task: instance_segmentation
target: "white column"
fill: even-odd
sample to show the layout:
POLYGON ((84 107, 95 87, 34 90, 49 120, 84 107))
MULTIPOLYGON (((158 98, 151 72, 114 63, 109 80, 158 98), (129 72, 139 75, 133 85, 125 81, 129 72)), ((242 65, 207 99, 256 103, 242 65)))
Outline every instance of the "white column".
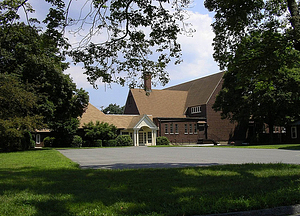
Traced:
POLYGON ((154 129, 152 129, 152 145, 156 145, 156 130, 154 129))
POLYGON ((134 146, 139 146, 139 132, 138 134, 139 130, 138 129, 134 129, 134 138, 133 143, 134 141, 134 146))

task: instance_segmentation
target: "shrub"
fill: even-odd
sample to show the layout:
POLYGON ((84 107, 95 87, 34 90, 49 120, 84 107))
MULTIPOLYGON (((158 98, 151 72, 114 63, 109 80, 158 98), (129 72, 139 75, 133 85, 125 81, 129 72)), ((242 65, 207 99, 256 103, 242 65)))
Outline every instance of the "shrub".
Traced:
POLYGON ((89 140, 93 147, 96 140, 103 140, 103 144, 102 142, 101 145, 106 146, 108 145, 107 140, 115 139, 117 131, 117 127, 113 125, 108 124, 108 123, 96 121, 96 123, 90 122, 88 124, 84 124, 83 128, 84 130, 84 138, 85 140, 89 140))
POLYGON ((55 138, 53 137, 48 137, 50 136, 46 137, 45 137, 43 141, 44 142, 44 146, 47 147, 52 147, 55 141, 55 138))
POLYGON ((157 137, 156 142, 157 145, 169 145, 170 142, 169 141, 167 137, 161 136, 159 137, 157 137))
POLYGON ((133 146, 133 142, 130 136, 128 135, 119 135, 116 139, 117 146, 133 146))
POLYGON ((110 140, 107 141, 107 146, 112 147, 118 146, 117 145, 117 141, 114 139, 110 140))
POLYGON ((91 147, 102 147, 102 140, 98 139, 96 141, 95 139, 93 146, 91 147))
POLYGON ((82 147, 82 143, 83 141, 81 137, 77 135, 76 134, 73 138, 71 145, 73 147, 82 147))

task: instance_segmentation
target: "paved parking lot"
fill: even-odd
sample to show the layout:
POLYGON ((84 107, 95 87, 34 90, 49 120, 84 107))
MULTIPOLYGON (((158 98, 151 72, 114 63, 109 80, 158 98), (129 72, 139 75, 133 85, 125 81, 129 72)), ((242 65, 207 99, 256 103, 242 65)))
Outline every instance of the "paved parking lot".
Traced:
POLYGON ((124 148, 107 148, 85 149, 74 149, 58 150, 64 155, 80 165, 81 168, 106 169, 142 168, 167 168, 176 167, 199 166, 204 166, 224 164, 262 163, 283 163, 300 164, 300 151, 294 150, 257 149, 227 148, 194 147, 172 147, 168 148, 136 147, 128 147, 124 148))

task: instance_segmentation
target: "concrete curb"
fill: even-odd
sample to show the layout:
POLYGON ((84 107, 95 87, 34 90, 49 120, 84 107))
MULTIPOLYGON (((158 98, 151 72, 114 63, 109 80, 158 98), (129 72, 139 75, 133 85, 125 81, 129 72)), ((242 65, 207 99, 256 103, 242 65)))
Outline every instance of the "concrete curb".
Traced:
POLYGON ((201 215, 204 216, 253 216, 251 215, 260 216, 284 216, 288 215, 292 216, 292 215, 296 216, 300 216, 300 203, 299 205, 287 206, 283 206, 267 209, 257 210, 249 211, 235 212, 219 214, 201 215))

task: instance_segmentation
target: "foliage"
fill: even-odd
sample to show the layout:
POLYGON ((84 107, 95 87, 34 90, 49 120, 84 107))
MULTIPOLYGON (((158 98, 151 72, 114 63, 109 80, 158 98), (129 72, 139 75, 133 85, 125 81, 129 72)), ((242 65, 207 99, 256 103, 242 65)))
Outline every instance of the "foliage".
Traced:
POLYGON ((83 141, 81 137, 77 135, 76 134, 73 138, 71 146, 74 147, 82 147, 82 145, 83 141))
POLYGON ((52 133, 54 137, 56 137, 54 144, 54 146, 59 147, 64 147, 71 146, 73 138, 74 134, 75 135, 80 124, 80 122, 78 118, 71 118, 69 119, 62 120, 55 122, 56 123, 52 124, 53 128, 54 131, 52 133))
MULTIPOLYGON (((181 48, 177 41, 177 37, 179 33, 191 34, 194 31, 184 22, 187 17, 184 10, 193 2, 190 0, 156 0, 152 1, 136 0, 132 0, 124 1, 120 0, 104 1, 93 0, 84 2, 79 14, 75 17, 71 17, 71 9, 78 11, 78 6, 79 2, 59 0, 44 0, 52 5, 43 22, 46 24, 45 35, 48 39, 51 38, 54 45, 61 48, 61 53, 70 55, 76 63, 83 63, 86 75, 93 86, 97 88, 96 81, 99 80, 107 83, 116 82, 122 85, 127 84, 131 87, 141 85, 138 79, 147 75, 147 73, 151 73, 152 77, 163 84, 167 83, 169 78, 165 68, 173 59, 175 64, 181 63, 181 48), (77 46, 70 47, 63 33, 68 30, 73 35, 81 38, 77 46)), ((2 14, 4 22, 14 22, 18 17, 20 13, 20 8, 24 8, 27 18, 32 18, 32 9, 27 0, 24 1, 18 0, 11 1, 5 1, 1 4, 2 10, 6 12, 2 14)), ((29 20, 29 24, 33 19, 29 20)))
POLYGON ((51 137, 47 136, 49 137, 45 137, 43 141, 44 145, 44 147, 50 147, 54 146, 55 141, 55 137, 51 137))
MULTIPOLYGON (((35 98, 35 106, 32 112, 37 116, 43 116, 42 123, 50 129, 59 133, 63 123, 66 128, 66 122, 72 123, 74 119, 83 114, 88 103, 88 94, 82 89, 76 89, 76 85, 72 81, 69 75, 65 75, 63 71, 68 68, 68 64, 64 62, 66 57, 61 51, 63 47, 68 47, 63 36, 56 28, 60 25, 57 20, 61 14, 58 9, 50 8, 52 13, 46 19, 47 28, 43 31, 30 20, 28 24, 16 21, 19 19, 18 11, 22 6, 28 12, 32 11, 27 1, 12 0, 14 1, 4 1, 0 2, 0 22, 1 26, 0 33, 0 50, 1 54, 0 63, 0 74, 9 74, 18 78, 20 83, 26 86, 26 91, 30 92, 35 98)), ((12 103, 12 106, 18 107, 18 105, 12 103)), ((55 3, 58 8, 62 6, 55 3)), ((29 99, 26 103, 32 103, 29 99)), ((24 112, 22 117, 27 116, 24 112)), ((60 12, 65 12, 61 9, 60 12)))
POLYGON ((116 136, 117 130, 116 126, 112 125, 107 124, 109 123, 96 121, 96 123, 90 122, 86 124, 84 124, 83 128, 85 133, 84 138, 90 142, 90 145, 94 146, 95 142, 98 140, 102 140, 102 142, 105 140, 110 140, 115 138, 116 136))
POLYGON ((298 1, 294 0, 289 0, 285 1, 279 0, 269 0, 265 1, 261 0, 248 0, 244 1, 226 0, 205 0, 205 7, 209 10, 215 12, 215 21, 212 26, 216 35, 213 43, 215 52, 214 57, 222 69, 226 69, 230 60, 231 56, 233 56, 237 48, 237 46, 245 36, 249 36, 250 32, 269 30, 272 28, 276 32, 285 34, 293 44, 295 49, 299 50, 300 19, 298 15, 299 14, 298 1))
POLYGON ((159 136, 161 137, 157 137, 156 141, 156 145, 169 145, 170 143, 170 142, 167 137, 163 136, 159 136))
POLYGON ((129 135, 120 135, 116 138, 117 146, 133 146, 133 141, 129 135))
POLYGON ((93 145, 90 147, 102 147, 103 145, 103 141, 101 139, 97 139, 96 141, 95 139, 93 143, 92 141, 93 145))
POLYGON ((109 104, 109 106, 103 109, 102 112, 106 114, 123 114, 124 109, 124 105, 123 107, 120 107, 120 105, 114 104, 109 104))
POLYGON ((14 76, 7 74, 0 74, 0 141, 0 148, 6 151, 19 150, 24 150, 30 148, 31 144, 30 137, 28 139, 28 131, 32 131, 37 128, 41 128, 43 126, 42 121, 42 117, 34 113, 37 106, 37 97, 27 89, 31 88, 21 83, 20 83, 18 78, 14 76))
POLYGON ((285 164, 243 164, 216 166, 192 167, 176 169, 141 169, 109 170, 79 169, 77 164, 65 157, 55 150, 35 150, 33 151, 0 154, 0 169, 1 173, 0 184, 1 196, 0 215, 116 215, 202 215, 261 209, 298 204, 300 200, 299 180, 300 166, 285 164))
MULTIPOLYGON (((272 129, 274 125, 285 125, 300 117, 298 109, 300 103, 298 90, 300 86, 300 67, 299 63, 300 57, 299 34, 300 30, 295 12, 299 14, 299 9, 293 7, 294 0, 282 1, 251 1, 239 1, 229 0, 223 1, 205 0, 205 6, 210 10, 216 12, 213 27, 216 34, 214 41, 214 57, 222 69, 227 69, 224 76, 224 80, 222 89, 218 96, 214 105, 214 109, 221 112, 222 117, 247 124, 250 118, 258 125, 268 124, 271 134, 270 142, 273 142, 272 129)), ((259 127, 257 133, 263 127, 259 127)))
POLYGON ((108 140, 107 143, 108 148, 109 147, 113 147, 117 146, 117 142, 116 139, 111 139, 113 140, 108 140))

